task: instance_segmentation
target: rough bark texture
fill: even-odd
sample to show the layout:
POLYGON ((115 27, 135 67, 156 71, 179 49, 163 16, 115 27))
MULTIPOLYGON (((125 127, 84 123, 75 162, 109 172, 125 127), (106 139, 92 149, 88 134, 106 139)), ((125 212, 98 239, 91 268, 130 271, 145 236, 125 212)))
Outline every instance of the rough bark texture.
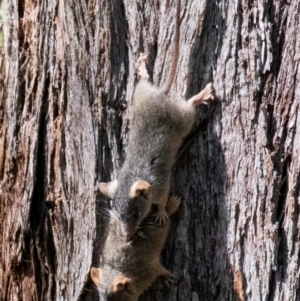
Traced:
MULTIPOLYGON (((108 201, 94 190, 95 182, 111 180, 124 160, 131 115, 131 99, 136 81, 134 64, 140 52, 149 52, 149 76, 159 87, 165 83, 171 65, 176 8, 174 0, 122 0, 61 1, 55 0, 3 0, 4 12, 3 26, 4 44, 0 59, 0 300, 97 300, 97 292, 88 279, 89 267, 98 265, 105 234, 108 201)), ((175 220, 163 256, 164 263, 175 275, 175 284, 168 288, 159 280, 140 300, 217 300, 278 300, 283 301, 300 300, 299 266, 300 260, 300 122, 298 116, 300 97, 299 51, 300 47, 300 4, 298 0, 280 1, 214 0, 182 1, 179 61, 173 91, 187 98, 198 92, 211 80, 214 84, 217 101, 208 107, 201 107, 198 111, 193 140, 174 168, 172 192, 182 197, 182 206, 175 220)))

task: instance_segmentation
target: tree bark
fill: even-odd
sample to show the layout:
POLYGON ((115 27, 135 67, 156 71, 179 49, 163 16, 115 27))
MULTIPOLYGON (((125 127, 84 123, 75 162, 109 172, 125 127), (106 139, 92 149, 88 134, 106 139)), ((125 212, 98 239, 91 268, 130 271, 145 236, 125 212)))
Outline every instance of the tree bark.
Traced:
MULTIPOLYGON (((131 99, 137 79, 133 65, 141 52, 149 53, 148 69, 151 81, 159 87, 165 84, 170 70, 174 45, 176 5, 174 0, 123 1, 113 0, 68 1, 44 0, 3 0, 3 41, 0 64, 0 300, 98 300, 97 291, 89 279, 90 266, 98 266, 106 231, 108 201, 94 189, 96 181, 110 181, 122 165, 130 129, 131 99)), ((181 0, 180 54, 176 77, 171 91, 187 98, 197 94, 209 81, 214 83, 216 101, 198 109, 192 141, 175 166, 171 192, 182 197, 181 209, 175 216, 163 256, 164 265, 175 275, 175 283, 169 288, 159 279, 139 300, 149 300, 240 300, 288 301, 300 299, 299 267, 300 257, 300 205, 300 122, 298 116, 300 97, 299 63, 300 35, 300 5, 298 0, 281 1, 181 0)))

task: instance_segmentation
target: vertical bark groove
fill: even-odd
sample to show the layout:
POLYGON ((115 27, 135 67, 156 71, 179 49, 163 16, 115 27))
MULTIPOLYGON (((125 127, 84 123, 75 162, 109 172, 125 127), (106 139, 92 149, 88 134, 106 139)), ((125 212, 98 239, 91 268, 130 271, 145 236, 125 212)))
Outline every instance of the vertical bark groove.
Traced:
MULTIPOLYGON (((91 0, 66 2, 59 0, 3 0, 3 43, 0 62, 0 300, 97 300, 97 291, 88 277, 90 266, 98 266, 107 228, 109 202, 95 190, 95 182, 112 180, 123 163, 132 112, 131 101, 136 81, 134 64, 141 51, 149 53, 148 69, 152 83, 161 87, 166 83, 172 62, 176 9, 176 0, 124 1, 91 0)), ((181 210, 175 216, 163 256, 163 262, 175 275, 175 284, 169 289, 159 281, 139 299, 144 300, 271 300, 300 300, 299 279, 300 246, 299 242, 300 132, 298 113, 300 96, 299 59, 300 6, 297 0, 285 1, 243 1, 208 0, 190 1, 181 0, 180 51, 176 76, 171 91, 187 98, 198 92, 211 80, 214 84, 217 101, 206 108, 199 108, 190 144, 184 148, 174 170, 172 192, 182 198, 181 210)))

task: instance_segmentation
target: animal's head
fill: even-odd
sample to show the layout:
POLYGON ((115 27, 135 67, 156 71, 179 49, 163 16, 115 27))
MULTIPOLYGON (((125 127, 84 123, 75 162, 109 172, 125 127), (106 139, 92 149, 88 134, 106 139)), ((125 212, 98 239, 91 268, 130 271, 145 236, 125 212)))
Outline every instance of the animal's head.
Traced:
POLYGON ((117 301, 132 301, 137 300, 138 296, 135 283, 132 278, 124 276, 123 274, 114 270, 104 269, 92 267, 90 273, 91 278, 93 282, 98 288, 100 293, 106 300, 111 301, 119 300, 117 301))
POLYGON ((100 183, 99 188, 102 193, 107 196, 113 200, 113 212, 112 216, 115 216, 120 222, 120 228, 123 235, 129 241, 133 238, 142 220, 146 217, 150 210, 152 203, 152 194, 151 187, 149 183, 143 180, 138 180, 129 185, 125 182, 119 186, 119 182, 116 180, 108 183, 100 183))

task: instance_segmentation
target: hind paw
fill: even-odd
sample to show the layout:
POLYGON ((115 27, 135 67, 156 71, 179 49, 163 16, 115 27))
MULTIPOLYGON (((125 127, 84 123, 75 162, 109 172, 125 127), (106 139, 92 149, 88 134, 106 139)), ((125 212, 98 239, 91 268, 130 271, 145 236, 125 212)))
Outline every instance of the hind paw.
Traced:
POLYGON ((212 83, 209 83, 202 91, 188 100, 188 104, 189 102, 194 107, 201 104, 207 104, 207 101, 210 100, 214 99, 213 92, 213 88, 212 83))
POLYGON ((135 65, 135 67, 137 70, 138 75, 140 76, 140 80, 146 80, 146 82, 149 78, 149 76, 146 68, 146 64, 148 56, 148 54, 141 53, 140 56, 137 61, 135 65))

